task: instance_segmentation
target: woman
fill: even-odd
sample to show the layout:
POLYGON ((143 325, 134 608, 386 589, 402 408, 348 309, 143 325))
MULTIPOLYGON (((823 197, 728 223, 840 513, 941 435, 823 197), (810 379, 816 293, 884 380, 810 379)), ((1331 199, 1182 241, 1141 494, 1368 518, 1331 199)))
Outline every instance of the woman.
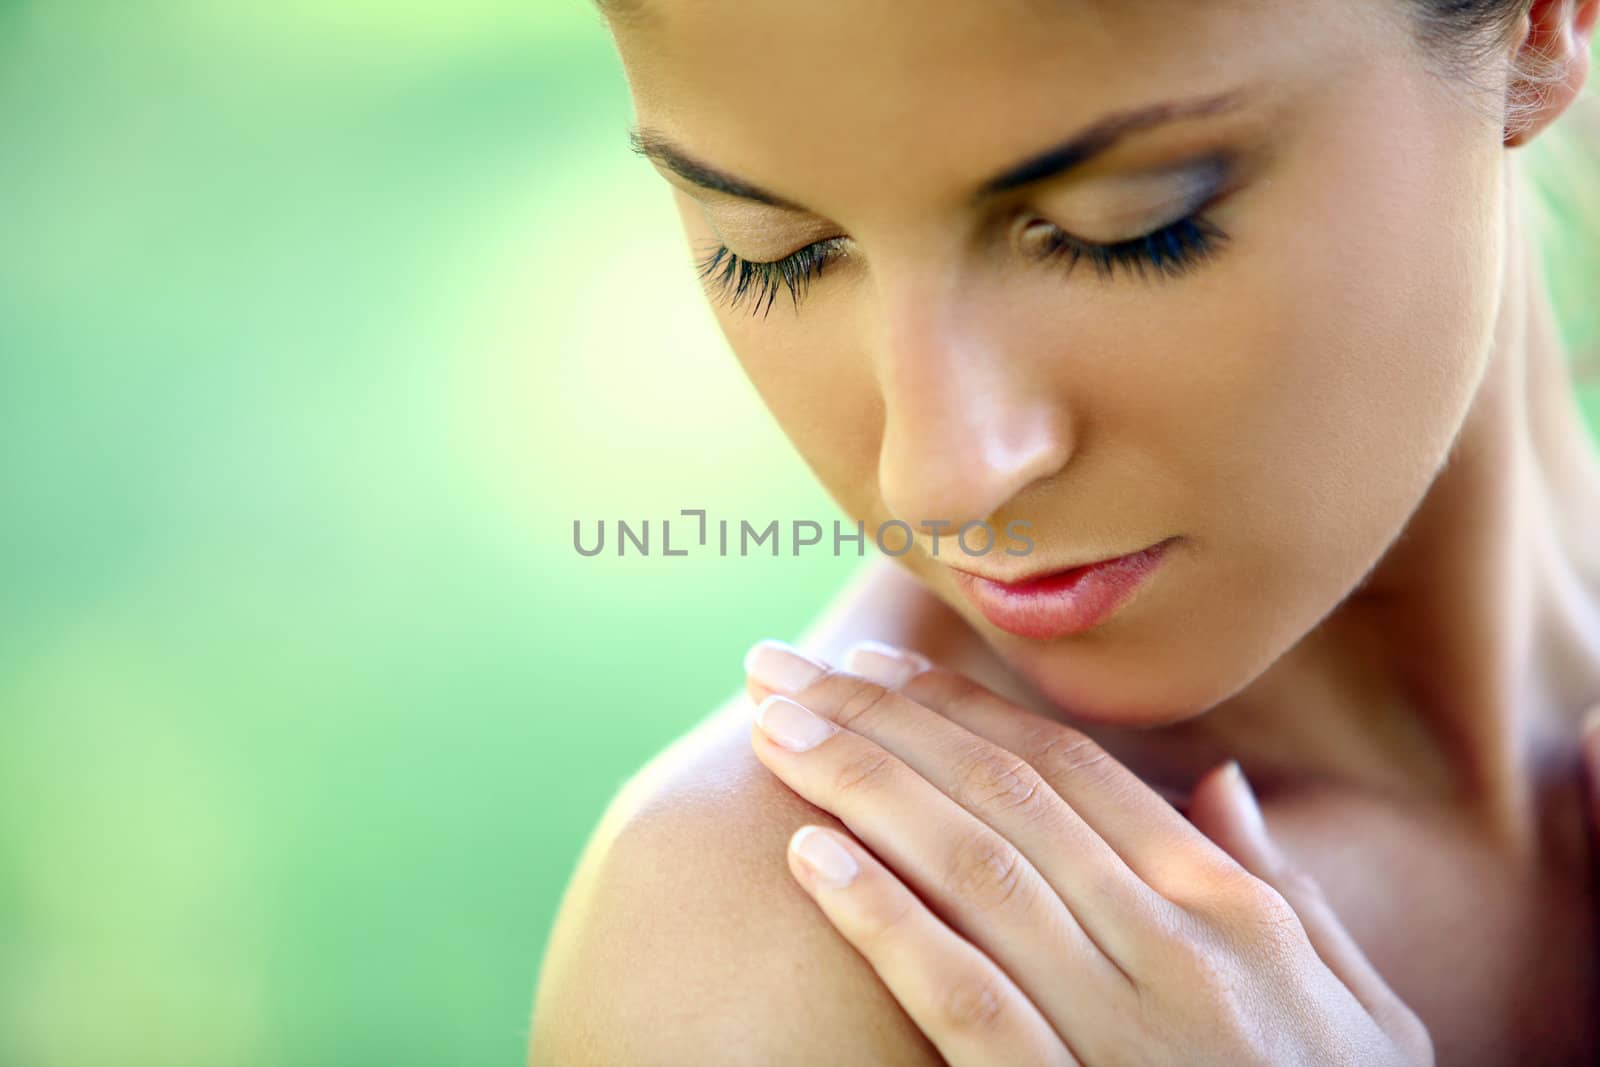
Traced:
POLYGON ((586 851, 553 934, 536 1011, 531 1058, 539 1064, 1461 1063, 1591 1063, 1600 1052, 1595 909, 1579 772, 1579 718, 1600 694, 1600 486, 1528 228, 1521 152, 1580 98, 1600 0, 1316 0, 1173 4, 1156 0, 783 4, 758 0, 613 0, 606 12, 635 98, 638 147, 671 186, 725 335, 768 407, 842 509, 871 531, 898 520, 916 532, 908 552, 871 567, 794 649, 763 642, 747 659, 747 689, 627 784, 586 851), (985 554, 953 540, 961 528, 1026 533, 985 554))

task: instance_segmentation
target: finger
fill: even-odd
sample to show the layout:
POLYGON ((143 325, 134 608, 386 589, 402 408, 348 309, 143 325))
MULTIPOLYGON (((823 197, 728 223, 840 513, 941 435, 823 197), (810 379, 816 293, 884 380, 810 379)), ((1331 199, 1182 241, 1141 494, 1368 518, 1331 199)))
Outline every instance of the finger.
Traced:
MULTIPOLYGON (((926 656, 913 650, 895 647, 879 641, 864 640, 847 647, 842 660, 843 670, 868 679, 888 689, 900 689, 918 675, 935 668, 936 664, 926 656)), ((1187 812, 1188 792, 1164 784, 1146 782, 1147 787, 1154 791, 1181 813, 1187 812)))
MULTIPOLYGON (((1189 890, 1228 872, 1218 861, 1217 848, 1192 825, 1172 795, 1163 796, 1080 731, 1020 707, 963 674, 935 667, 916 672, 899 686, 899 692, 969 732, 1025 759, 1142 880, 1168 899, 1181 902, 1189 890)), ((880 659, 892 651, 880 645, 875 654, 880 659)))
MULTIPOLYGON (((1154 944, 1151 933, 1168 931, 1176 910, 1140 879, 1096 831, 1051 786, 1024 755, 1006 751, 908 698, 856 676, 834 671, 777 642, 762 642, 753 649, 746 665, 760 692, 786 690, 812 711, 874 743, 920 776, 939 799, 963 810, 1011 844, 1027 858, 1096 946, 1126 976, 1136 971, 1136 960, 1154 944)), ((824 800, 812 800, 820 806, 844 816, 824 800)))
POLYGON ((855 643, 847 649, 843 661, 843 666, 846 671, 869 679, 888 689, 898 688, 916 675, 932 668, 933 664, 929 658, 912 650, 898 648, 878 641, 864 640, 855 643))
POLYGON ((1039 1005, 1059 1032, 1068 1033, 1131 1004, 1136 992, 1029 860, 1012 843, 957 804, 892 753, 868 739, 836 725, 789 698, 772 693, 757 708, 751 743, 757 757, 802 798, 837 817, 961 934, 994 959, 1021 987, 1039 998, 1039 1005))
MULTIPOLYGON (((843 667, 847 672, 867 678, 889 689, 900 689, 921 673, 934 669, 937 665, 926 656, 913 650, 895 647, 879 641, 864 640, 847 647, 842 660, 843 667)), ((1188 792, 1159 783, 1144 783, 1181 813, 1187 810, 1188 792)))
POLYGON ((1252 874, 1273 887, 1294 908, 1308 939, 1326 965, 1350 990, 1385 1031, 1394 1036, 1414 1022, 1411 1011, 1395 993, 1339 919, 1316 880, 1292 863, 1272 839, 1252 790, 1236 760, 1230 760, 1204 776, 1194 791, 1190 813, 1196 825, 1252 874))
POLYGON ((844 835, 820 826, 802 826, 789 841, 790 870, 838 931, 864 957, 904 1009, 952 1067, 1009 1067, 1016 1064, 1076 1065, 1079 1061, 1021 989, 982 951, 955 933, 868 851, 844 835))

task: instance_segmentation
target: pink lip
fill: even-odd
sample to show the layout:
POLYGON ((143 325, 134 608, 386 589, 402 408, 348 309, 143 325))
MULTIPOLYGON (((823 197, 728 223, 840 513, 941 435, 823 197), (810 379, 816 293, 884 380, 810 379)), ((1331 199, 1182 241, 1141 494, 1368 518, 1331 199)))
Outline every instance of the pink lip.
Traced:
POLYGON ((994 626, 1020 637, 1044 640, 1085 632, 1105 622, 1134 594, 1159 564, 1165 550, 1177 538, 1170 538, 1148 548, 1127 555, 1039 576, 1018 582, 1006 583, 954 569, 956 580, 963 593, 994 626))

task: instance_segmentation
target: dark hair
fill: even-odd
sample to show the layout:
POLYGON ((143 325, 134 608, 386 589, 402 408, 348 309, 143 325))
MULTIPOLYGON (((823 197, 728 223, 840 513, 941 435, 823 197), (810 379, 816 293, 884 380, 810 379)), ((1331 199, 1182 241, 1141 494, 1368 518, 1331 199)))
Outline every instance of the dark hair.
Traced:
POLYGON ((1421 27, 1421 38, 1424 43, 1444 50, 1463 41, 1495 47, 1509 43, 1523 16, 1531 10, 1532 0, 1407 0, 1421 27))
MULTIPOLYGON (((1418 45, 1436 73, 1465 88, 1467 102, 1502 120, 1507 134, 1523 129, 1539 105, 1545 86, 1566 76, 1561 64, 1537 48, 1514 49, 1535 0, 1405 0, 1410 28, 1418 45)), ((1532 184, 1534 220, 1542 252, 1558 262, 1600 265, 1593 238, 1600 233, 1600 109, 1589 88, 1555 128, 1526 145, 1526 172, 1532 184)), ((1586 266, 1568 272, 1569 278, 1548 277, 1557 306, 1562 309, 1571 372, 1576 386, 1600 385, 1600 314, 1586 294, 1558 290, 1583 286, 1594 271, 1586 266)))
POLYGON ((1541 98, 1541 86, 1562 77, 1560 66, 1538 50, 1519 50, 1514 59, 1509 52, 1531 9, 1534 0, 1405 0, 1411 11, 1415 37, 1427 55, 1444 63, 1441 72, 1487 95, 1493 107, 1505 106, 1504 122, 1508 133, 1522 126, 1541 98), (1510 98, 1501 99, 1507 75, 1513 82, 1510 98))

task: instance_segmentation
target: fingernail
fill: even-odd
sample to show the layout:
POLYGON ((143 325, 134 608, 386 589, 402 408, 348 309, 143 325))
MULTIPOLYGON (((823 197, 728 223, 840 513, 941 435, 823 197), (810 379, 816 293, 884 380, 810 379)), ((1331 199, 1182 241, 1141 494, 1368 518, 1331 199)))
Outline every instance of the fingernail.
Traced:
POLYGON ((1240 814, 1244 821, 1243 828, 1262 845, 1271 848, 1271 839, 1260 810, 1259 803, 1237 759, 1229 759, 1223 773, 1230 779, 1229 783, 1239 801, 1240 814))
POLYGON ((797 702, 777 694, 771 694, 755 708, 755 721, 765 734, 779 745, 792 751, 805 751, 824 741, 839 729, 834 724, 814 714, 797 702))
POLYGON ((744 670, 754 679, 771 689, 792 692, 803 689, 824 675, 827 670, 826 666, 803 654, 793 647, 781 641, 767 639, 760 641, 749 650, 744 660, 744 670))
POLYGON ((852 855, 826 831, 814 826, 804 826, 791 837, 790 848, 816 875, 818 879, 833 888, 841 888, 850 884, 859 872, 858 864, 852 855))
POLYGON ((865 640, 852 645, 844 656, 844 669, 890 689, 897 688, 924 671, 931 669, 931 661, 919 653, 871 640, 865 640))

